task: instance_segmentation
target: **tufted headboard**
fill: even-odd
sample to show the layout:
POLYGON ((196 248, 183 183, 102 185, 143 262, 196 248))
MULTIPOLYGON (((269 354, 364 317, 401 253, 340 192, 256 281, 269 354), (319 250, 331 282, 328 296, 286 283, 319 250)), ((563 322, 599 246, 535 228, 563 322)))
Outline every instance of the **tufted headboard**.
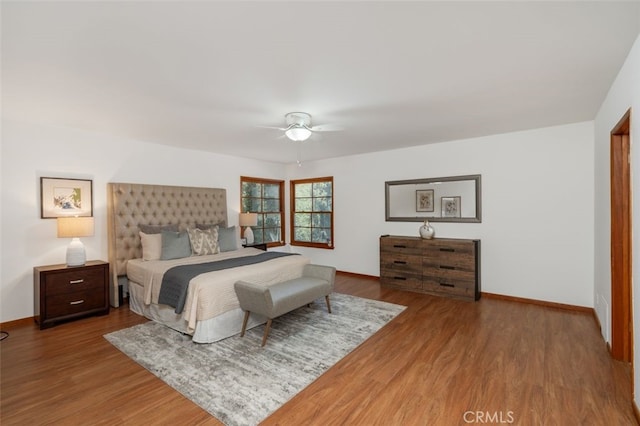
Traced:
POLYGON ((181 230, 200 224, 218 223, 225 227, 227 223, 227 213, 226 190, 219 188, 188 187, 124 183, 107 183, 108 236, 108 249, 112 278, 111 304, 116 308, 119 304, 119 277, 126 275, 126 264, 128 260, 142 257, 142 251, 138 228, 139 224, 158 225, 178 224, 181 230))

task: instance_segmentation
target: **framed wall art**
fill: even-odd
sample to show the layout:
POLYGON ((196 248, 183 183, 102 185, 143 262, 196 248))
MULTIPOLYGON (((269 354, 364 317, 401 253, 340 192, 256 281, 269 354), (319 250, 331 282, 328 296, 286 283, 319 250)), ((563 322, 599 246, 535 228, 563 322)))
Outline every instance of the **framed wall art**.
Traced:
POLYGON ((67 216, 78 216, 80 217, 93 216, 92 201, 92 180, 40 177, 41 207, 41 218, 45 219, 62 217, 67 216))
POLYGON ((434 212, 434 189, 426 189, 424 190, 416 190, 416 212, 434 212))
POLYGON ((451 197, 441 197, 441 217, 452 217, 457 218, 461 217, 461 196, 453 196, 451 197))

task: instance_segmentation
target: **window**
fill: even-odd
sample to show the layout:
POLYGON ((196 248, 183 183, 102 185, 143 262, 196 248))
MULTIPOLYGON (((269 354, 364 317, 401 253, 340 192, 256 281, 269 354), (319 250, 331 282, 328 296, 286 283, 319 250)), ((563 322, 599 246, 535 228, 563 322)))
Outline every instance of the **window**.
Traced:
POLYGON ((258 214, 257 226, 251 227, 254 234, 254 243, 266 243, 270 247, 284 245, 284 200, 283 196, 284 190, 284 181, 255 178, 241 176, 241 213, 249 212, 258 214))
POLYGON ((333 249, 333 177, 318 178, 291 181, 291 244, 294 245, 333 249))

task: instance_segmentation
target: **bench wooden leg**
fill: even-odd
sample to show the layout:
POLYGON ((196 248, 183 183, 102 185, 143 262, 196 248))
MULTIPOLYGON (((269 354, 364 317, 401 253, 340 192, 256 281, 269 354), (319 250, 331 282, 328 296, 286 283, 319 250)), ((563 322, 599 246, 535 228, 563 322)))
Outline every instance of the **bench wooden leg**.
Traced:
POLYGON ((330 302, 329 299, 329 295, 326 295, 325 297, 328 313, 332 313, 331 310, 330 302))
POLYGON ((268 319, 264 333, 261 346, 265 346, 268 335, 271 327, 272 321, 272 319, 268 319))
POLYGON ((241 332, 240 337, 243 337, 245 333, 250 313, 249 311, 245 311, 245 313, 243 321, 242 328, 241 332))

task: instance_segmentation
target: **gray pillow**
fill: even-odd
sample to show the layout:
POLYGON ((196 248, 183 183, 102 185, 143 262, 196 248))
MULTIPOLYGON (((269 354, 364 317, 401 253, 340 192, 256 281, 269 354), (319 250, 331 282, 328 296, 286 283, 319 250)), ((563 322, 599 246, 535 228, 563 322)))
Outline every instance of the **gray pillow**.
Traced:
POLYGON ((232 226, 227 228, 222 228, 222 227, 218 229, 218 245, 221 252, 231 251, 240 249, 241 247, 239 240, 237 235, 236 226, 232 226))
POLYGON ((221 228, 224 227, 224 223, 206 224, 198 224, 197 222, 196 227, 196 229, 205 230, 207 230, 217 226, 221 228))
POLYGON ((183 232, 161 231, 162 239, 162 247, 161 260, 177 259, 191 256, 192 253, 188 234, 187 232, 183 232))
POLYGON ((153 225, 139 224, 139 230, 146 234, 157 234, 163 231, 167 231, 178 232, 179 229, 177 224, 162 225, 153 225))

